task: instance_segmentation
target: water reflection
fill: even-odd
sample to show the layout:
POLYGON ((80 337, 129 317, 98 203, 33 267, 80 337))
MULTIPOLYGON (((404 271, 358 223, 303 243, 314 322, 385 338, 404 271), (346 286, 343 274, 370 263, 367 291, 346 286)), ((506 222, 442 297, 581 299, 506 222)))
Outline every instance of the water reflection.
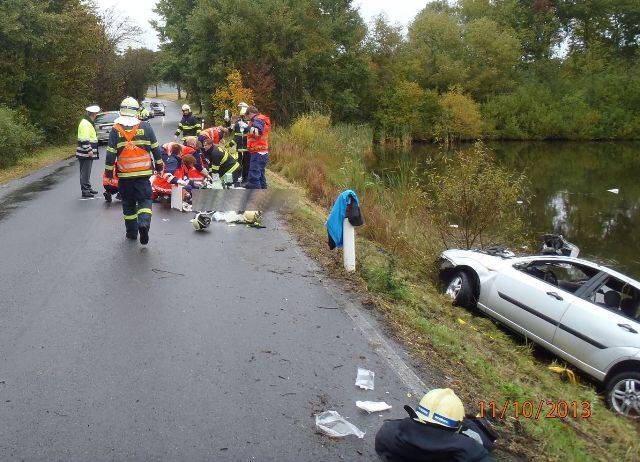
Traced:
MULTIPOLYGON (((500 142, 487 144, 494 151, 499 162, 513 170, 526 173, 530 186, 528 218, 532 232, 542 234, 551 231, 561 233, 581 248, 582 256, 592 258, 618 268, 635 277, 640 279, 640 238, 637 231, 640 224, 640 183, 637 179, 640 169, 640 142, 626 142, 581 143, 577 142, 500 142), (611 188, 619 188, 619 195, 608 192, 611 188)), ((420 145, 407 150, 389 148, 379 149, 367 167, 382 175, 397 172, 399 165, 415 169, 419 176, 425 177, 430 170, 443 168, 443 159, 449 154, 431 145, 420 145)))

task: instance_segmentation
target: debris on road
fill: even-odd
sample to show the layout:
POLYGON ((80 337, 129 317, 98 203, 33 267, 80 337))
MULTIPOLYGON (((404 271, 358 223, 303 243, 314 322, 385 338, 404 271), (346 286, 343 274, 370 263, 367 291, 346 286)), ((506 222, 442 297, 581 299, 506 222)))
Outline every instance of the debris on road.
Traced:
POLYGON ((374 372, 362 368, 358 368, 357 372, 357 376, 356 380, 355 385, 362 389, 369 390, 374 390, 374 376, 375 376, 374 372))
POLYGON ((349 435, 354 435, 360 438, 364 437, 365 433, 342 417, 338 412, 331 410, 315 415, 315 421, 316 425, 321 431, 330 436, 338 438, 345 437, 349 435))
POLYGON ((369 413, 379 412, 391 409, 393 407, 385 402, 361 401, 356 401, 356 407, 365 411, 369 413))
POLYGON ((160 279, 169 278, 167 277, 176 276, 185 276, 184 274, 163 270, 155 268, 151 270, 153 273, 165 275, 160 277, 160 279))

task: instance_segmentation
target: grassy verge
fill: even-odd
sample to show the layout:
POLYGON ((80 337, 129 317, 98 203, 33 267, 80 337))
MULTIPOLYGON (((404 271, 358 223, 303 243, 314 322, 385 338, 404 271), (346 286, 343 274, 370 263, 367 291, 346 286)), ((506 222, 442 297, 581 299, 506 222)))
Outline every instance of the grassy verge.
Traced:
POLYGON ((557 360, 523 340, 501 329, 488 319, 467 310, 455 308, 438 292, 433 276, 434 240, 426 237, 430 228, 429 219, 419 212, 419 188, 404 185, 398 180, 397 189, 381 187, 375 178, 370 178, 357 162, 370 152, 363 128, 325 126, 313 132, 323 135, 306 135, 305 123, 273 133, 272 168, 282 175, 272 174, 273 183, 283 185, 293 182, 306 198, 301 207, 287 216, 290 227, 310 255, 316 258, 330 273, 339 275, 353 287, 359 290, 389 328, 390 332, 405 344, 426 368, 440 370, 444 380, 434 385, 451 387, 464 399, 468 412, 478 411, 480 402, 495 401, 500 408, 505 401, 578 401, 582 413, 582 402, 590 403, 590 418, 564 418, 516 419, 508 415, 494 421, 502 436, 500 446, 501 458, 535 460, 638 460, 640 449, 637 425, 615 415, 604 407, 593 386, 588 383, 571 384, 548 369, 557 360), (362 198, 366 223, 358 233, 358 272, 352 276, 343 272, 340 252, 328 252, 323 224, 332 201, 339 190, 346 187, 356 190, 362 198))
POLYGON ((46 147, 26 156, 21 158, 16 164, 10 167, 0 170, 0 184, 19 178, 23 177, 39 169, 47 166, 58 161, 74 155, 75 151, 75 145, 63 145, 61 146, 52 146, 46 147))

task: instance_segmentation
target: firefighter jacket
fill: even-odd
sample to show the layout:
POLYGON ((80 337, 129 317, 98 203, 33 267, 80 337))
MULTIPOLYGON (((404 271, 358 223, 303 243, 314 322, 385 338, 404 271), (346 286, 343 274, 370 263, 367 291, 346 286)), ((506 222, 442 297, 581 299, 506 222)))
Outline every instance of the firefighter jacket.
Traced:
POLYGON ((190 136, 197 136, 200 131, 201 125, 192 113, 187 114, 189 115, 184 115, 179 123, 178 127, 175 133, 176 137, 181 135, 181 138, 184 142, 184 139, 190 136))
POLYGON ((138 177, 150 177, 154 170, 161 171, 163 167, 162 153, 155 135, 149 123, 141 122, 134 127, 121 127, 124 131, 118 131, 118 124, 115 124, 110 133, 105 164, 105 172, 108 177, 113 176, 114 166, 117 160, 117 172, 120 180, 138 177), (137 154, 130 154, 134 148, 138 150, 137 154), (131 135, 131 139, 127 139, 127 133, 131 135))

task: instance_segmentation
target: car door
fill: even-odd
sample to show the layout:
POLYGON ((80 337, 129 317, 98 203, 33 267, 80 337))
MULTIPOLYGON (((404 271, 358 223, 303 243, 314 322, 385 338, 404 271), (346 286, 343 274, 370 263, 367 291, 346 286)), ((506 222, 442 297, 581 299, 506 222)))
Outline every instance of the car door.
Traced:
POLYGON ((551 344, 560 320, 570 305, 578 299, 574 293, 587 281, 596 275, 598 271, 585 269, 573 263, 560 260, 547 261, 542 259, 518 263, 507 267, 496 277, 489 310, 513 328, 523 333, 534 341, 551 344), (560 279, 556 274, 561 272, 564 278, 560 279))
POLYGON ((572 303, 561 319, 553 343, 557 347, 583 364, 583 369, 588 369, 597 375, 606 371, 611 363, 621 358, 629 358, 640 352, 640 324, 639 320, 640 296, 640 289, 613 276, 605 274, 594 287, 572 303))

